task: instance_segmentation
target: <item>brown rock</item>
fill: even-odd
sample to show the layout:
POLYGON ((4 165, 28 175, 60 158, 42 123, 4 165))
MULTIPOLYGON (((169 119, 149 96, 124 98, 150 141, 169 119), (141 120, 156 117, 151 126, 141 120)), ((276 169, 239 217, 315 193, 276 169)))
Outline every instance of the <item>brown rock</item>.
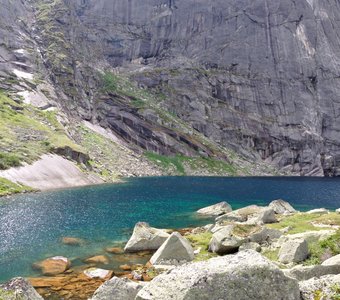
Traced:
POLYGON ((80 239, 81 238, 71 237, 63 237, 62 239, 62 243, 66 245, 77 246, 82 246, 80 245, 84 244, 84 240, 80 239))
POLYGON ((52 276, 64 273, 70 266, 71 265, 70 261, 66 258, 61 256, 57 256, 55 257, 49 258, 37 263, 33 264, 33 268, 40 270, 41 270, 42 274, 48 276, 52 276))
POLYGON ((91 263, 98 264, 107 264, 109 263, 109 259, 104 255, 97 255, 99 256, 94 256, 89 258, 85 260, 85 262, 91 264, 91 263))
POLYGON ((124 250, 122 248, 118 247, 112 247, 110 248, 106 248, 105 251, 112 254, 120 254, 124 253, 124 250))
POLYGON ((132 269, 130 265, 124 264, 125 265, 120 265, 119 268, 125 271, 131 271, 132 269))

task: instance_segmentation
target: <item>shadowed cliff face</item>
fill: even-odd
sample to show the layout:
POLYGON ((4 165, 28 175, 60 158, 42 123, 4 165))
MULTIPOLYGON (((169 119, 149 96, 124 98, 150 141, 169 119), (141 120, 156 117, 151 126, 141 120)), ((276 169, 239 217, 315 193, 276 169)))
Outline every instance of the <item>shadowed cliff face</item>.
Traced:
POLYGON ((31 35, 33 42, 38 44, 50 79, 59 92, 66 95, 59 100, 64 109, 111 129, 127 141, 144 149, 167 154, 182 153, 188 155, 202 154, 224 156, 213 151, 192 135, 190 130, 182 132, 174 122, 164 121, 157 110, 169 111, 187 124, 194 131, 202 134, 221 147, 232 149, 248 159, 268 162, 283 170, 303 175, 340 175, 340 169, 340 83, 340 38, 340 5, 338 1, 314 0, 283 1, 269 0, 85 0, 55 0, 42 10, 42 1, 34 0, 23 3, 36 13, 31 35), (112 69, 117 74, 127 76, 139 87, 159 96, 157 104, 135 108, 131 107, 132 95, 119 95, 118 91, 103 94, 101 87, 101 78, 98 71, 112 69))

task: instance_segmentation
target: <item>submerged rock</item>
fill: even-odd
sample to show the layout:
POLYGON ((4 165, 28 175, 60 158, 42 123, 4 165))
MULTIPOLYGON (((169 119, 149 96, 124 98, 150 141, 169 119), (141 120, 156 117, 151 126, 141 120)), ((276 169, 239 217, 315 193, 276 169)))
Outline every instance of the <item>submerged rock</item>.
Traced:
POLYGON ((206 207, 198 210, 197 213, 203 215, 213 216, 217 216, 231 212, 232 210, 231 206, 226 202, 225 201, 223 202, 217 203, 217 204, 206 207))
POLYGON ((84 244, 86 242, 82 239, 73 237, 63 237, 61 241, 62 241, 63 244, 73 246, 80 246, 84 244))
POLYGON ((293 239, 286 242, 281 246, 278 257, 279 261, 286 264, 287 263, 298 263, 304 260, 308 257, 309 252, 308 247, 306 240, 302 239, 293 239))
POLYGON ((109 248, 105 248, 105 251, 112 254, 121 254, 125 251, 122 248, 118 247, 107 247, 109 248))
POLYGON ((32 286, 28 281, 22 278, 18 277, 19 278, 14 278, 9 281, 5 283, 0 285, 0 299, 3 300, 43 300, 43 299, 32 286))
POLYGON ((327 300, 331 300, 338 299, 335 297, 339 295, 338 287, 340 286, 340 275, 326 275, 319 278, 313 278, 304 281, 300 281, 299 284, 301 295, 301 300, 313 300, 318 299, 327 300))
POLYGON ((96 290, 91 300, 134 300, 138 292, 142 289, 145 284, 139 282, 135 282, 126 278, 113 277, 113 278, 107 281, 96 290))
POLYGON ((279 268, 262 256, 256 252, 251 250, 246 250, 234 255, 230 255, 211 259, 207 261, 188 264, 176 268, 164 274, 159 275, 139 292, 136 297, 137 300, 169 300, 167 299, 186 300, 218 300, 222 299, 227 300, 271 300, 275 299, 296 300, 300 299, 298 284, 296 280, 285 276, 279 268))
POLYGON ((98 256, 94 256, 86 259, 85 262, 91 264, 91 263, 98 264, 108 264, 109 262, 109 258, 107 256, 103 255, 96 255, 98 256))
POLYGON ((61 256, 56 256, 44 260, 40 262, 33 264, 33 268, 41 270, 42 274, 48 276, 52 276, 64 273, 70 266, 71 264, 69 260, 65 257, 61 256))
POLYGON ((194 251, 190 243, 183 237, 177 232, 173 232, 170 236, 162 245, 151 258, 150 261, 152 264, 165 265, 179 264, 191 261, 194 259, 194 251))
POLYGON ((276 199, 278 200, 274 200, 269 204, 269 208, 272 208, 276 214, 288 214, 295 213, 296 211, 288 202, 281 199, 276 199))
POLYGON ((157 250, 165 241, 170 235, 163 230, 151 227, 150 227, 148 223, 140 222, 135 225, 133 233, 130 239, 126 245, 124 249, 125 252, 136 252, 146 250, 157 250))

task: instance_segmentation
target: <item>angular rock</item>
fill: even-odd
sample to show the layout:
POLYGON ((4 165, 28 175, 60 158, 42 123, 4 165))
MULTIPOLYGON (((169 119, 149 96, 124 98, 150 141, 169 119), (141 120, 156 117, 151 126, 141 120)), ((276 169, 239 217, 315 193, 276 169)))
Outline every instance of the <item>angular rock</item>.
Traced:
POLYGON ((126 278, 113 277, 113 278, 107 281, 96 290, 91 300, 134 300, 138 292, 142 289, 145 284, 139 282, 135 282, 126 278))
POLYGON ((43 299, 36 291, 28 281, 23 278, 17 277, 19 278, 14 278, 9 281, 5 283, 0 285, 0 299, 3 300, 43 300, 43 299))
POLYGON ((320 208, 316 209, 310 210, 305 213, 309 214, 328 214, 329 212, 330 211, 324 208, 320 208))
POLYGON ((308 247, 306 240, 302 239, 293 239, 286 242, 281 246, 278 257, 279 261, 286 264, 289 263, 298 263, 304 260, 308 257, 309 252, 308 247))
POLYGON ((42 274, 48 276, 52 276, 64 273, 70 266, 71 264, 69 260, 65 257, 61 256, 56 256, 44 260, 40 262, 33 264, 33 268, 41 270, 42 274))
POLYGON ((275 240, 280 238, 283 234, 280 230, 273 229, 262 226, 257 232, 252 233, 249 237, 249 239, 251 242, 255 242, 261 244, 265 242, 271 242, 275 240))
POLYGON ((197 213, 202 215, 213 216, 217 216, 225 214, 231 212, 232 210, 231 206, 228 203, 224 201, 204 208, 198 210, 197 213))
POLYGON ((126 245, 124 249, 125 252, 136 252, 146 250, 157 250, 164 242, 170 235, 163 230, 151 227, 146 222, 140 222, 135 225, 132 236, 126 245))
POLYGON ((179 264, 191 261, 194 259, 194 251, 190 243, 183 237, 177 232, 173 232, 170 236, 162 245, 151 258, 150 261, 152 264, 165 265, 179 264))
POLYGON ((259 212, 254 214, 254 215, 248 217, 247 223, 252 224, 268 224, 277 222, 277 221, 274 210, 271 208, 265 207, 267 208, 262 208, 259 212))
POLYGON ((249 239, 246 237, 240 237, 233 234, 234 225, 227 225, 214 233, 209 243, 209 251, 214 252, 221 255, 236 252, 241 245, 249 239))
POLYGON ((265 207, 261 207, 256 205, 251 205, 235 210, 234 211, 234 212, 244 217, 248 218, 248 216, 260 213, 263 209, 265 207))
POLYGON ((296 211, 288 202, 281 199, 276 199, 278 200, 273 200, 268 206, 273 209, 276 214, 288 214, 295 213, 296 211))
POLYGON ((181 300, 218 300, 222 299, 227 300, 274 300, 272 299, 296 300, 300 300, 298 284, 296 280, 286 277, 278 267, 256 252, 251 250, 246 250, 234 255, 230 255, 211 259, 207 261, 188 264, 178 267, 167 273, 159 275, 139 292, 136 297, 136 300, 168 300, 172 299, 181 300))
POLYGON ((322 262, 322 265, 326 265, 324 266, 331 265, 340 265, 340 254, 339 254, 337 255, 336 255, 322 262))
POLYGON ((298 281, 307 280, 314 277, 320 277, 326 275, 335 274, 339 274, 340 272, 340 265, 335 264, 337 265, 320 265, 306 266, 298 265, 290 269, 284 269, 283 272, 284 272, 286 276, 297 279, 298 281))
POLYGON ((223 215, 219 216, 214 220, 219 224, 223 222, 243 222, 247 221, 247 216, 239 214, 238 212, 234 211, 227 213, 223 215))
POLYGON ((261 245, 257 243, 253 242, 245 242, 247 243, 243 243, 239 248, 239 251, 249 250, 253 250, 259 252, 261 252, 261 245))
POLYGON ((302 281, 299 282, 299 286, 302 300, 316 300, 314 299, 330 300, 337 299, 336 297, 340 293, 333 287, 340 286, 340 275, 326 275, 319 278, 312 278, 308 280, 302 281))

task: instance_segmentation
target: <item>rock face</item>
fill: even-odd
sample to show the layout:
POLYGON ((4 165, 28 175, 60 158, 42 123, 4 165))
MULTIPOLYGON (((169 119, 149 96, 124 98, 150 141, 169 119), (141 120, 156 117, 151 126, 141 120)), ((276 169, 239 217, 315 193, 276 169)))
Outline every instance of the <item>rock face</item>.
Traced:
POLYGON ((146 250, 157 250, 165 241, 170 235, 164 231, 160 229, 154 228, 149 226, 149 224, 142 222, 140 222, 135 225, 132 236, 126 245, 124 249, 125 252, 136 252, 146 250))
POLYGON ((69 260, 65 257, 60 256, 56 256, 56 257, 49 258, 42 261, 33 265, 34 268, 39 269, 40 269, 43 275, 52 276, 64 273, 70 266, 71 264, 69 260))
POLYGON ((308 247, 306 240, 302 239, 294 239, 288 241, 282 245, 279 252, 279 256, 278 258, 280 262, 285 263, 298 263, 304 260, 308 257, 309 252, 308 247))
POLYGON ((209 243, 209 251, 214 252, 221 255, 236 252, 241 245, 248 240, 247 239, 246 237, 240 237, 234 234, 233 231, 234 227, 233 225, 229 225, 224 227, 223 227, 214 233, 209 243))
POLYGON ((170 236, 162 245, 151 258, 150 261, 152 264, 165 265, 170 264, 170 265, 174 264, 178 264, 191 261, 194 259, 194 251, 192 247, 188 241, 177 232, 173 232, 170 236))
POLYGON ((319 278, 312 278, 308 280, 299 282, 300 291, 302 300, 312 300, 316 299, 316 295, 319 299, 328 300, 336 299, 339 294, 337 288, 340 284, 340 275, 327 275, 319 278))
POLYGON ((142 284, 130 280, 126 278, 113 277, 113 278, 107 281, 101 286, 98 288, 91 299, 92 300, 134 300, 138 292, 143 288, 142 284))
POLYGON ((273 200, 269 205, 269 207, 273 209, 276 214, 286 214, 295 213, 296 211, 289 203, 281 199, 277 199, 279 200, 273 200))
POLYGON ((151 300, 156 299, 198 300, 209 299, 216 300, 220 299, 231 300, 235 299, 242 300, 256 299, 261 300, 270 300, 275 299, 296 300, 300 299, 298 285, 295 280, 284 276, 281 270, 255 251, 247 250, 234 255, 230 255, 211 259, 207 261, 189 264, 174 269, 166 274, 159 275, 138 293, 136 299, 140 300, 145 299, 151 300))
POLYGON ((0 299, 3 300, 43 300, 43 299, 36 291, 32 286, 32 285, 22 278, 13 278, 13 279, 4 284, 0 285, 0 299))
POLYGON ((214 205, 209 206, 198 210, 197 213, 203 215, 213 216, 217 216, 225 214, 231 212, 232 210, 231 206, 226 202, 221 202, 214 205))
POLYGON ((230 149, 250 160, 274 165, 283 172, 305 175, 340 175, 339 125, 338 110, 340 50, 338 38, 340 13, 338 1, 314 0, 285 1, 267 0, 209 0, 205 1, 147 0, 50 1, 48 5, 41 5, 41 0, 23 1, 2 0, 0 18, 6 26, 0 28, 0 63, 1 88, 14 92, 39 93, 39 98, 46 98, 39 88, 26 84, 37 74, 54 87, 59 96, 54 98, 65 112, 99 124, 112 131, 124 141, 145 150, 166 154, 180 153, 194 156, 197 152, 213 157, 226 158, 203 144, 192 132, 200 133, 217 146, 230 149), (103 95, 101 77, 97 70, 114 70, 119 75, 129 74, 135 85, 151 92, 156 91, 157 108, 151 105, 141 109, 137 97, 121 92, 117 89, 103 95), (162 118, 162 112, 168 110, 187 124, 184 128, 170 118, 162 118))

